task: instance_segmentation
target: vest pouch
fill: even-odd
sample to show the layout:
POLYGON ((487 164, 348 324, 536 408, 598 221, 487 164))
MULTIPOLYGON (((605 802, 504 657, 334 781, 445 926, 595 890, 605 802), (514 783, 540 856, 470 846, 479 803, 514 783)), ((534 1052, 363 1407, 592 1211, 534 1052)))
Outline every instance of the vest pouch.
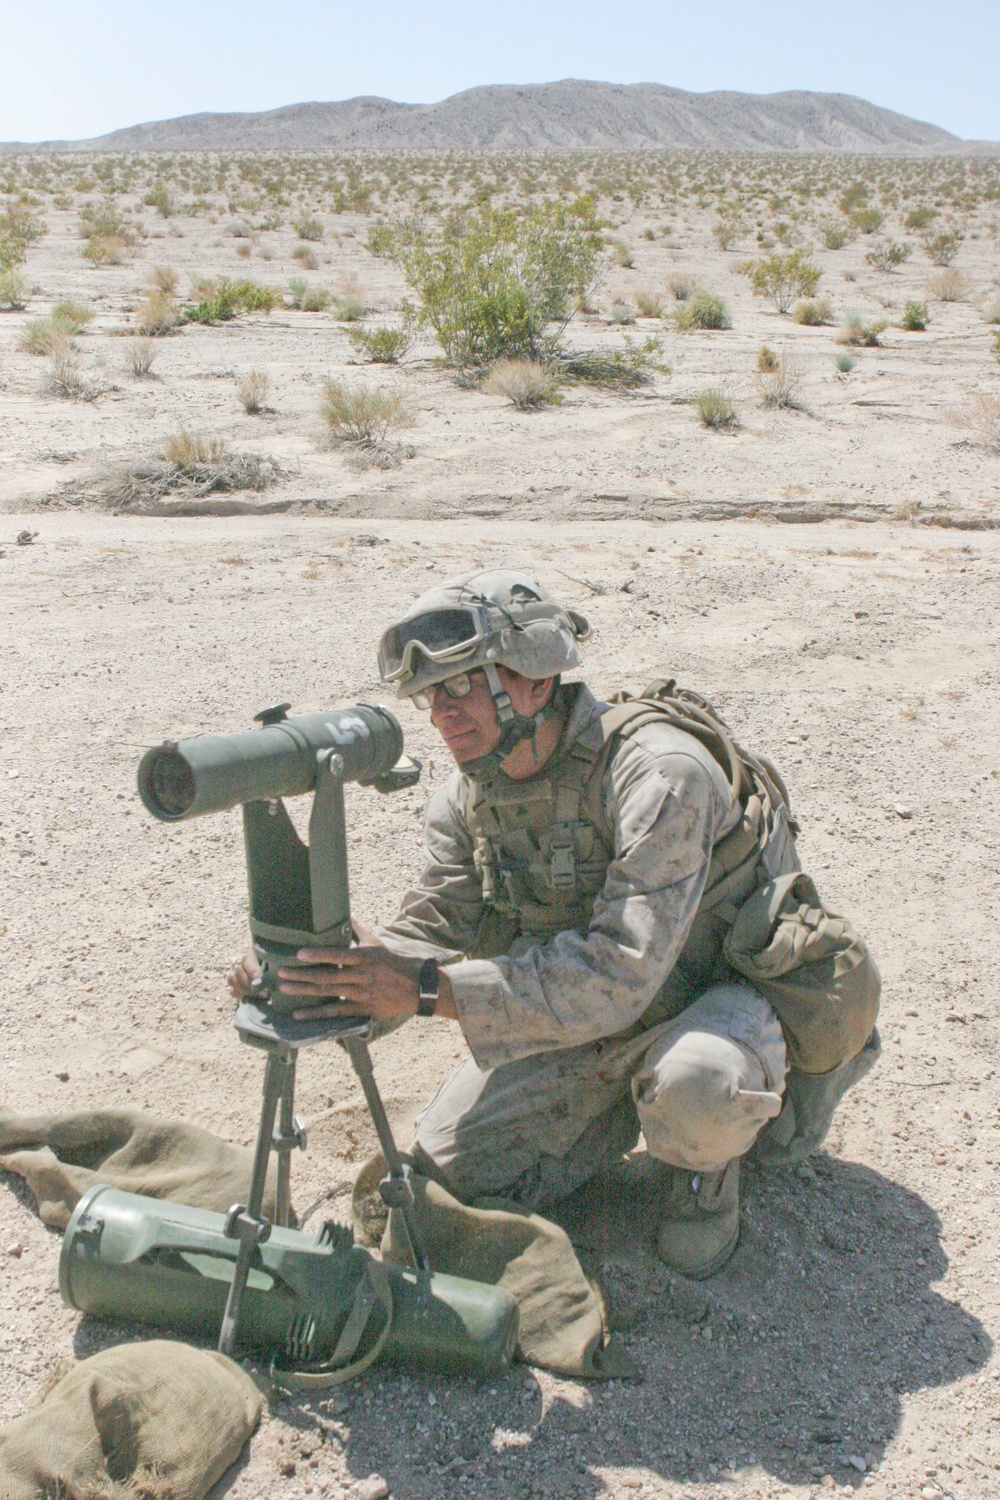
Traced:
POLYGON ((783 1028, 790 1066, 805 1074, 826 1074, 863 1051, 877 1019, 881 983, 879 973, 866 945, 849 921, 826 909, 811 878, 802 872, 791 872, 763 885, 741 908, 723 943, 724 960, 770 1002, 783 1028))

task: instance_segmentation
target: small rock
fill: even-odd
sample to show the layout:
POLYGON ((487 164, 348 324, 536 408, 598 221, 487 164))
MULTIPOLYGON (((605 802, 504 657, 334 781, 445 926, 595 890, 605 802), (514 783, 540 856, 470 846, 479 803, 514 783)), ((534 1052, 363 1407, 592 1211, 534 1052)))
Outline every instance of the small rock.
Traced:
POLYGON ((699 1284, 678 1277, 671 1285, 671 1293, 673 1309, 677 1317, 684 1323, 692 1324, 701 1323, 708 1314, 711 1304, 709 1296, 699 1284))
POLYGON ((942 1492, 935 1486, 931 1485, 925 1485, 921 1491, 922 1500, 943 1500, 942 1492))
POLYGON ((912 809, 901 804, 894 804, 893 810, 901 819, 908 820, 912 819, 914 815, 912 809))
POLYGON ((20 1258, 23 1253, 23 1245, 16 1242, 9 1245, 6 1250, 7 1255, 16 1258, 20 1258))
POLYGON ((284 1459, 280 1465, 280 1472, 283 1477, 291 1477, 295 1475, 296 1471, 296 1463, 294 1459, 284 1459))
POLYGON ((355 1488, 355 1493, 359 1500, 385 1500, 390 1494, 390 1489, 386 1480, 377 1474, 372 1474, 366 1479, 359 1482, 355 1488))
POLYGON ((57 1072, 55 1075, 58 1080, 64 1082, 69 1081, 70 1075, 68 1071, 64 1069, 57 1072))
POLYGON ((856 1455, 851 1455, 847 1457, 847 1463, 862 1474, 866 1472, 867 1466, 864 1458, 856 1455))

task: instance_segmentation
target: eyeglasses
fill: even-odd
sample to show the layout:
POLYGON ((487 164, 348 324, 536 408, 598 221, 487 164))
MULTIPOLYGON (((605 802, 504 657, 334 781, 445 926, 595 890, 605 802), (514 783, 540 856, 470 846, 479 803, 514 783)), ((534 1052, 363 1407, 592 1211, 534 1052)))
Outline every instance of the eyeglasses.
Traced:
POLYGON ((473 686, 473 673, 460 673, 431 686, 430 688, 416 692, 411 695, 411 700, 418 709, 426 711, 432 709, 437 691, 442 690, 452 699, 463 699, 471 693, 473 686))
POLYGON ((384 682, 400 681, 413 676, 415 671, 414 658, 418 652, 433 663, 469 655, 487 635, 489 628, 487 611, 479 606, 455 606, 433 610, 403 621, 387 630, 381 639, 378 656, 381 675, 384 682))

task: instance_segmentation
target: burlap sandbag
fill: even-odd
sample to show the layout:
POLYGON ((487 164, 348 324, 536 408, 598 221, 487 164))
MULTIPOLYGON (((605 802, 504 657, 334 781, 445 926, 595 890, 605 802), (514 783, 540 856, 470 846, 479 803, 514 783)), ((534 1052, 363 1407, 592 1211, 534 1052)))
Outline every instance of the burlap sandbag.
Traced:
POLYGON ((0 1429, 0 1500, 187 1500, 200 1500, 237 1457, 258 1423, 264 1400, 251 1379, 230 1359, 178 1343, 161 1340, 117 1346, 82 1362, 55 1385, 38 1406, 0 1429))
POLYGON ((864 941, 849 922, 826 909, 811 878, 800 871, 783 875, 761 887, 741 908, 724 942, 724 959, 770 1002, 783 1028, 790 1065, 805 1074, 826 1074, 860 1054, 872 1033, 878 1014, 881 983, 878 970, 864 941))
MULTIPOLYGON (((633 1378, 636 1367, 615 1341, 605 1346, 602 1300, 587 1278, 565 1231, 537 1214, 523 1213, 506 1200, 487 1200, 473 1208, 462 1204, 437 1183, 414 1174, 415 1205, 433 1270, 501 1287, 513 1294, 520 1310, 517 1358, 567 1376, 590 1379, 633 1378)), ((385 1160, 378 1153, 367 1161, 355 1181, 353 1204, 355 1224, 369 1233, 377 1219, 377 1185, 386 1172, 385 1160)), ((401 1214, 392 1210, 381 1243, 383 1258, 401 1264, 411 1263, 401 1214)))
MULTIPOLYGON (((0 1166, 24 1176, 38 1202, 40 1217, 47 1226, 64 1231, 79 1199, 97 1181, 121 1190, 225 1213, 234 1203, 246 1200, 254 1154, 250 1149, 229 1144, 199 1127, 161 1120, 130 1110, 102 1110, 26 1117, 0 1111, 0 1166)), ((264 1214, 273 1217, 275 1177, 272 1161, 264 1203, 264 1214)))

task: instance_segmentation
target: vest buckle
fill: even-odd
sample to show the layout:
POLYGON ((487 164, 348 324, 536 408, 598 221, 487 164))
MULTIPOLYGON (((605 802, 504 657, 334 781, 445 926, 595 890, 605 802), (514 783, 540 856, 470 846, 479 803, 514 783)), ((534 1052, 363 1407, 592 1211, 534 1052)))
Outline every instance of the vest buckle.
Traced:
POLYGON ((559 890, 575 889, 577 881, 576 863, 572 835, 564 835, 558 843, 552 842, 549 866, 549 875, 552 888, 559 890))

